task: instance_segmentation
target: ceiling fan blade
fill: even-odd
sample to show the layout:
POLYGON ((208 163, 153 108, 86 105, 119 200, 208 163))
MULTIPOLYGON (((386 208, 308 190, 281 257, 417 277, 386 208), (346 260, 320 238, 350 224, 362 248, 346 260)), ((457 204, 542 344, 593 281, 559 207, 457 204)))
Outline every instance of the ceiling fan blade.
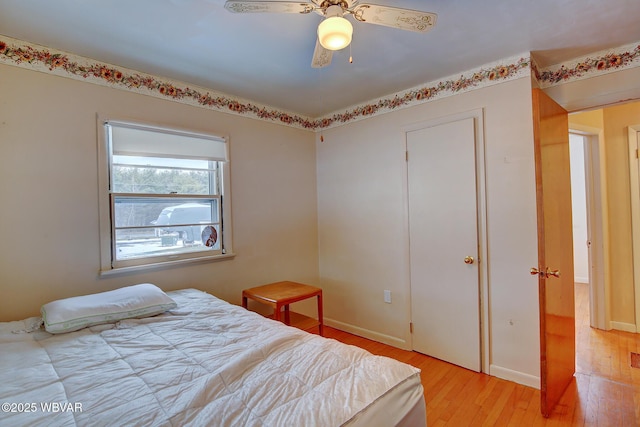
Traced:
POLYGON ((322 68, 326 66, 330 65, 332 59, 333 51, 326 49, 320 44, 318 40, 316 40, 316 44, 311 64, 312 68, 322 68))
POLYGON ((317 5, 301 2, 275 1, 241 1, 227 0, 224 6, 229 11, 235 13, 260 13, 264 12, 283 13, 296 13, 307 14, 315 10, 317 5))
POLYGON ((359 21, 417 32, 427 32, 436 24, 437 15, 433 13, 419 11, 415 10, 369 4, 358 4, 352 9, 352 13, 355 19, 359 21))

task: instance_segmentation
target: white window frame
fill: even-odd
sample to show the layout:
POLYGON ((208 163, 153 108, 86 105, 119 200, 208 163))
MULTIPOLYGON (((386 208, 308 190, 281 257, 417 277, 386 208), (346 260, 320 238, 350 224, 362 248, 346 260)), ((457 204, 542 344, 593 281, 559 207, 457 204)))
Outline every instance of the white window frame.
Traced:
MULTIPOLYGON (((98 114, 97 126, 98 144, 99 218, 100 234, 100 275, 106 275, 153 269, 172 265, 199 262, 207 262, 226 259, 234 257, 232 241, 231 205, 230 182, 229 137, 159 126, 153 123, 109 118, 98 114), (219 156, 224 156, 224 160, 219 159, 223 164, 220 180, 220 187, 221 231, 218 236, 221 242, 221 250, 214 254, 205 251, 171 255, 164 257, 139 258, 132 262, 115 261, 113 250, 115 243, 115 229, 112 219, 112 195, 110 182, 112 147, 110 146, 109 129, 109 125, 127 127, 183 137, 224 142, 224 152, 219 156)), ((159 144, 159 147, 141 147, 142 151, 162 155, 165 149, 172 150, 159 144)))

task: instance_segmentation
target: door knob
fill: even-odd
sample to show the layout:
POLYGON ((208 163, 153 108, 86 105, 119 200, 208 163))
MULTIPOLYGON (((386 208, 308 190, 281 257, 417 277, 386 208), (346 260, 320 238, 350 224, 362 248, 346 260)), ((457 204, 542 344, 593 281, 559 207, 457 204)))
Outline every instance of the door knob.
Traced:
POLYGON ((558 278, 560 277, 560 271, 558 270, 551 270, 547 267, 544 271, 538 270, 540 269, 534 267, 530 269, 530 274, 533 275, 540 275, 541 277, 548 278, 552 276, 558 278))
POLYGON ((560 271, 558 270, 550 270, 547 266, 545 274, 547 278, 551 276, 558 278, 560 277, 560 271))
POLYGON ((471 256, 466 256, 464 259, 464 263, 467 264, 473 264, 474 262, 474 258, 471 256))

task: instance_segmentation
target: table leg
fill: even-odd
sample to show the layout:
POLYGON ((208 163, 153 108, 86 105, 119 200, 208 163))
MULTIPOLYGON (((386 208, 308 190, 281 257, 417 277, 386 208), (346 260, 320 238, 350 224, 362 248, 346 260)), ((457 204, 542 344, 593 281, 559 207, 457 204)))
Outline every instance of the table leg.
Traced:
POLYGON ((286 325, 290 325, 290 315, 289 306, 288 304, 284 306, 285 318, 285 323, 286 325))
POLYGON ((319 328, 319 335, 323 337, 323 325, 324 327, 323 320, 323 308, 322 297, 322 293, 320 293, 317 297, 318 314, 319 328))
POLYGON ((242 298, 242 307, 246 309, 247 309, 248 305, 248 301, 246 296, 243 295, 242 298))
POLYGON ((276 304, 274 314, 274 319, 278 321, 282 320, 281 319, 281 306, 280 304, 276 304))

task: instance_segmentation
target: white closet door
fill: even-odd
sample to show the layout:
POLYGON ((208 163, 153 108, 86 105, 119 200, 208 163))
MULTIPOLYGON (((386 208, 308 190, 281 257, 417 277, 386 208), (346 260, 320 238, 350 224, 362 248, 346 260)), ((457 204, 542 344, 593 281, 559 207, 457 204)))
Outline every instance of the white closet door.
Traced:
POLYGON ((417 351, 475 371, 481 371, 480 322, 480 300, 478 259, 478 222, 474 118, 468 118, 407 132, 410 248, 411 302, 413 330, 413 349, 417 351))

